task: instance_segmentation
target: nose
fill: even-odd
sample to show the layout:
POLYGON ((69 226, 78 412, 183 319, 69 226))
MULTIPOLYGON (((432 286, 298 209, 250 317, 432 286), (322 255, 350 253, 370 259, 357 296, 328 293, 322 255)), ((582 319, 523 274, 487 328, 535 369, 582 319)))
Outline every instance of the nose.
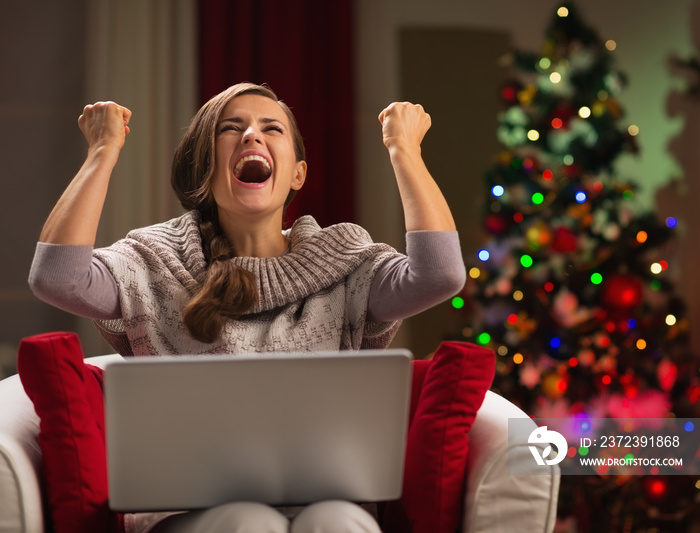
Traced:
POLYGON ((261 134, 258 129, 251 125, 245 131, 243 135, 242 142, 245 144, 251 144, 256 143, 261 144, 262 140, 261 134))

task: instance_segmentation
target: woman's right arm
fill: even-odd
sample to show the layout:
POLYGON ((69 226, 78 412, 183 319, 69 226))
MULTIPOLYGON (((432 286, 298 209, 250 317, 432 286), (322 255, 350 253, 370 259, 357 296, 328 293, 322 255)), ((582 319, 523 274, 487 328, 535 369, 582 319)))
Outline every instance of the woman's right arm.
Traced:
POLYGON ((30 273, 29 284, 35 295, 46 302, 73 313, 95 319, 117 318, 121 315, 117 285, 111 274, 103 264, 91 257, 111 174, 129 131, 128 124, 131 114, 129 110, 112 102, 99 102, 93 105, 86 106, 78 121, 81 129, 88 143, 88 154, 83 165, 66 189, 51 212, 41 232, 30 273))
POLYGON ((93 257, 93 246, 47 244, 38 242, 29 276, 29 285, 33 293, 43 301, 70 313, 92 319, 112 319, 121 318, 121 308, 117 283, 106 265, 93 257))
POLYGON ((124 143, 126 135, 129 131, 128 125, 131 115, 129 110, 113 102, 100 102, 86 106, 78 121, 80 128, 88 143, 88 153, 84 164, 68 186, 49 215, 40 235, 39 241, 52 244, 85 245, 94 246, 99 222, 106 196, 110 177, 124 143))

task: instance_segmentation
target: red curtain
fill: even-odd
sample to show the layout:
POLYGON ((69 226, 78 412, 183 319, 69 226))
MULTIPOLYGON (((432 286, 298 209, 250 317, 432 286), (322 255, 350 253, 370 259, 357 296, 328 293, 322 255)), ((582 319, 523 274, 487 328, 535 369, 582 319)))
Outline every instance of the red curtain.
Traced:
POLYGON ((227 87, 239 82, 266 83, 293 109, 306 144, 308 170, 306 183, 287 210, 287 222, 305 214, 312 214, 322 226, 344 221, 354 221, 354 102, 353 79, 353 0, 199 0, 200 78, 200 95, 202 103, 227 87))

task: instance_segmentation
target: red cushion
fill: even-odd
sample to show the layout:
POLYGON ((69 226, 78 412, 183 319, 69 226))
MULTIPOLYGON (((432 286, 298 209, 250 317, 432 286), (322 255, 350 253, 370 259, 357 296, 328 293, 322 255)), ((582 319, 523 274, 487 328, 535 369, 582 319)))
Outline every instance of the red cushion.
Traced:
POLYGON ((495 370, 495 355, 493 351, 472 344, 459 342, 442 342, 431 361, 414 361, 411 413, 407 443, 402 497, 399 501, 386 503, 382 519, 383 530, 389 533, 455 533, 462 519, 468 448, 468 433, 493 379, 495 370))
POLYGON ((54 533, 98 533, 122 530, 122 516, 110 512, 108 505, 107 467, 104 431, 104 406, 102 388, 102 369, 84 363, 82 350, 77 336, 72 333, 50 333, 22 339, 18 354, 18 374, 40 420, 39 442, 42 452, 49 508, 54 533))

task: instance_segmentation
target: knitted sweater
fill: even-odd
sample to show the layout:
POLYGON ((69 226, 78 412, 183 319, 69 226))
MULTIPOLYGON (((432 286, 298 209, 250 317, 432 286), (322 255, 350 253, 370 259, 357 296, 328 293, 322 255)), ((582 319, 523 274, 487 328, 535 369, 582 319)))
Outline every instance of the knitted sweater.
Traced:
POLYGON ((287 233, 291 241, 289 254, 271 258, 236 257, 231 260, 255 275, 261 300, 251 311, 236 320, 228 320, 219 339, 211 344, 199 342, 190 336, 183 323, 182 308, 203 283, 207 267, 202 250, 196 212, 190 212, 169 221, 133 231, 110 247, 95 250, 94 254, 111 272, 119 287, 122 319, 96 321, 102 335, 121 355, 232 353, 377 349, 386 347, 399 327, 399 322, 373 323, 366 320, 368 298, 373 276, 383 262, 400 254, 388 245, 373 243, 366 231, 359 226, 345 223, 321 229, 311 216, 301 217, 287 233))

